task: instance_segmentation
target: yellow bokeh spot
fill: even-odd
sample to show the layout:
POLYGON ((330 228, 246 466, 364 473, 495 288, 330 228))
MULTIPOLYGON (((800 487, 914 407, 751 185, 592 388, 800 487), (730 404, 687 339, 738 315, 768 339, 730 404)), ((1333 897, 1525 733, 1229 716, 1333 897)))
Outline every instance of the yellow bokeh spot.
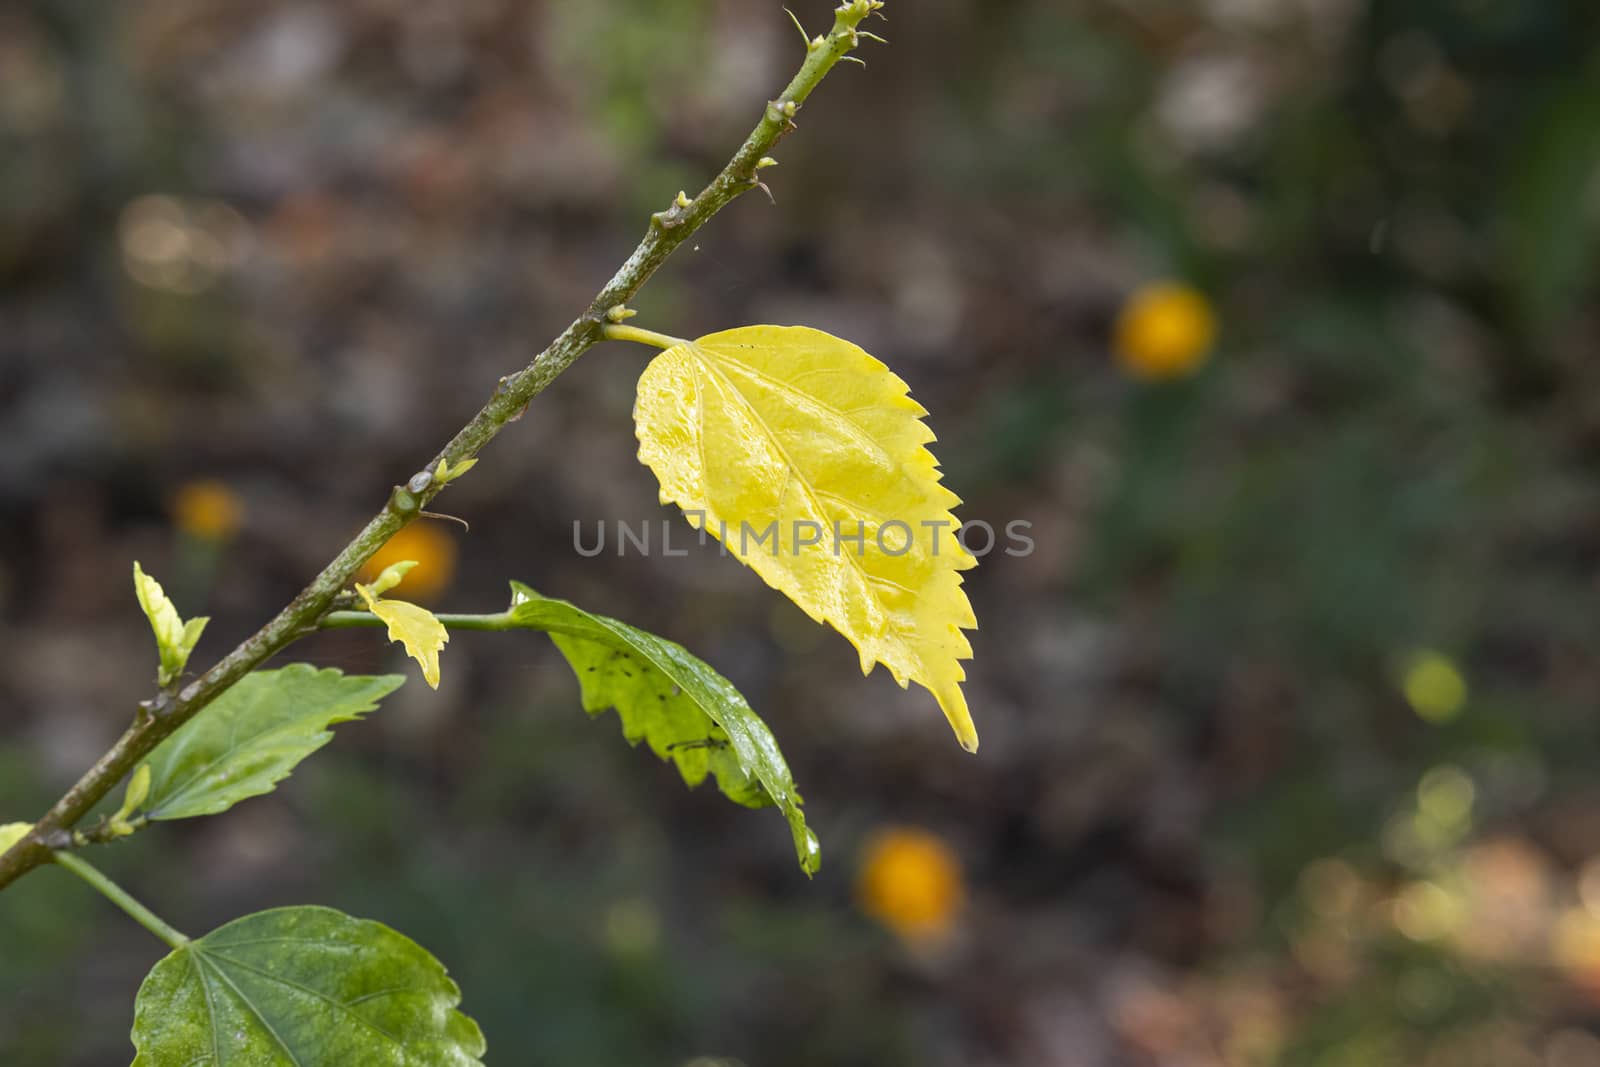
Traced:
POLYGON ((371 583, 389 566, 406 561, 415 561, 417 566, 405 576, 404 593, 409 600, 430 601, 446 589, 454 576, 457 554, 456 542, 438 523, 413 522, 400 530, 373 555, 360 571, 360 581, 371 583))
POLYGON ((1417 802, 1419 816, 1437 827, 1449 830, 1465 830, 1470 822, 1473 807, 1476 797, 1476 788, 1470 776, 1456 766, 1446 765, 1431 769, 1425 773, 1418 785, 1417 802))
POLYGON ((1210 355, 1217 333, 1216 317, 1206 297, 1191 288, 1177 283, 1158 283, 1139 288, 1125 304, 1116 322, 1114 348, 1120 365, 1133 377, 1148 381, 1165 381, 1187 376, 1199 368, 1210 355))
POLYGON ((1393 901, 1392 920, 1397 930, 1408 939, 1419 941, 1435 941, 1451 935, 1460 929, 1467 919, 1465 905, 1461 898, 1433 882, 1415 882, 1405 886, 1393 901))
POLYGON ((238 495, 224 483, 214 480, 197 480, 184 483, 172 498, 172 513, 176 526, 184 533, 201 540, 214 541, 226 540, 236 533, 243 520, 244 507, 238 495))
POLYGON ((965 888, 960 863, 951 849, 935 835, 916 829, 889 829, 876 834, 865 846, 857 882, 857 897, 863 910, 907 940, 922 941, 940 936, 950 929, 965 900, 965 888))
POLYGON ((1418 716, 1428 722, 1443 723, 1455 718, 1463 709, 1469 694, 1467 682, 1451 660, 1437 652, 1425 651, 1414 656, 1404 674, 1403 688, 1406 699, 1418 716))

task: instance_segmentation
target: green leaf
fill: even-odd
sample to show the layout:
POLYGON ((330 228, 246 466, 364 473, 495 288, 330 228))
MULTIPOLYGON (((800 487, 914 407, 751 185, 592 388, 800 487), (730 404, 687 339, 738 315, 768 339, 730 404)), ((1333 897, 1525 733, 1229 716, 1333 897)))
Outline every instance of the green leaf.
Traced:
POLYGON ((800 864, 808 875, 820 869, 820 846, 804 820, 801 799, 774 736, 730 682, 679 645, 610 618, 590 614, 567 602, 544 597, 521 583, 513 582, 512 618, 519 625, 548 632, 573 669, 581 685, 584 710, 595 716, 614 706, 621 717, 625 738, 633 745, 643 740, 659 758, 673 760, 688 786, 696 786, 713 773, 722 792, 736 802, 753 808, 777 804, 789 823, 800 864))
POLYGON ((247 675, 155 749, 149 760, 152 776, 144 808, 150 819, 168 820, 221 813, 243 799, 268 793, 302 760, 331 740, 330 725, 351 721, 375 709, 378 700, 402 685, 405 676, 345 676, 336 669, 318 670, 304 663, 247 675))
POLYGON ((208 621, 208 617, 197 617, 184 622, 173 604, 157 581, 143 572, 139 563, 135 560, 133 568, 136 596, 150 623, 157 642, 160 662, 157 683, 165 687, 181 674, 208 621))
POLYGON ((480 1064, 486 1045, 477 1024, 457 1010, 461 992, 436 959, 414 942, 386 926, 321 907, 289 907, 247 915, 173 951, 153 968, 138 991, 132 1037, 137 1053, 132 1067, 312 1067, 338 1064, 365 1067, 463 1067, 480 1064))

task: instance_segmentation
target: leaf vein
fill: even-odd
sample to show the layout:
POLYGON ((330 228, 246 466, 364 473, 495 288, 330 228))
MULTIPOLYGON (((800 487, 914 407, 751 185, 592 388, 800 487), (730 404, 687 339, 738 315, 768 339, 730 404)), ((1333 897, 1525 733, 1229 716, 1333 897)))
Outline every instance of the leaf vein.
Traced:
POLYGON ((292 1048, 288 1045, 271 1024, 249 999, 232 979, 215 962, 205 961, 203 953, 196 951, 196 959, 208 963, 217 976, 233 990, 239 1001, 252 1016, 254 1016, 274 1041, 288 1056, 294 1067, 304 1067, 292 1048))
POLYGON ((232 957, 213 951, 213 956, 241 969, 255 974, 264 980, 297 991, 338 1009, 351 1018, 361 1023, 387 1039, 395 1045, 403 1047, 402 1040, 390 1032, 351 1010, 349 1005, 317 990, 232 957))
MULTIPOLYGON (((815 489, 800 471, 772 430, 754 407, 739 392, 735 386, 715 368, 706 363, 707 370, 715 377, 719 377, 735 399, 747 409, 754 424, 764 433, 787 467, 792 477, 801 487, 803 492, 810 497, 815 512, 826 516, 817 497, 815 489)), ((860 560, 853 553, 843 553, 860 580, 866 593, 881 615, 886 605, 871 590, 871 583, 867 580, 868 574, 860 560)), ((704 438, 703 432, 700 436, 702 451, 704 438)), ((837 623, 835 629, 845 632, 837 623)), ((709 503, 709 491, 706 495, 709 503)))

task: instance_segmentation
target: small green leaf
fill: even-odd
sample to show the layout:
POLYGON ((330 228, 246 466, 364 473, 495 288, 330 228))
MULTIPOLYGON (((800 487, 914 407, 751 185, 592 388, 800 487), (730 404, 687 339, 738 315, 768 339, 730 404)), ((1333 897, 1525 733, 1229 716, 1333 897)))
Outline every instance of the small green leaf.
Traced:
POLYGON ((135 832, 137 828, 131 821, 148 797, 152 776, 150 764, 146 762, 140 764, 129 780, 121 807, 110 819, 107 825, 108 829, 118 836, 126 836, 135 832))
POLYGON ((440 962, 410 939, 378 922, 359 920, 325 907, 290 907, 255 913, 229 923, 169 954, 153 968, 138 991, 132 1037, 137 1054, 132 1067, 313 1067, 319 1065, 374 1067, 479 1067, 486 1045, 477 1024, 457 1010, 461 993, 440 962))
POLYGON ((150 763, 142 763, 133 774, 126 789, 124 801, 117 817, 124 818, 130 817, 140 809, 148 797, 152 775, 150 763))
POLYGON ((513 582, 512 615, 519 625, 548 632, 569 663, 580 682, 584 709, 594 716, 615 706, 621 718, 625 737, 632 745, 644 740, 660 759, 673 759, 688 786, 695 786, 714 773, 722 792, 737 803, 754 808, 776 804, 787 818, 802 868, 811 875, 821 866, 818 840, 806 825, 800 796, 772 733, 731 683, 679 645, 610 618, 590 614, 567 602, 544 597, 521 583, 513 582))
POLYGON ((181 674, 208 621, 208 617, 197 617, 184 622, 159 583, 143 572, 139 563, 135 561, 133 571, 137 598, 152 627, 157 642, 160 661, 157 683, 165 687, 181 674))
POLYGON ((378 596, 399 585, 406 575, 419 564, 414 560, 402 560, 394 563, 385 568, 366 589, 373 596, 378 596))
POLYGON ((336 669, 317 670, 306 664, 294 664, 278 670, 260 671, 244 677, 154 750, 150 757, 151 780, 145 806, 149 819, 166 820, 216 814, 247 798, 267 793, 302 760, 331 740, 330 725, 351 721, 375 709, 378 700, 402 685, 405 676, 345 676, 336 669))
POLYGON ((455 467, 451 467, 447 459, 442 457, 435 472, 435 478, 438 484, 443 486, 465 474, 473 468, 478 462, 477 458, 469 458, 463 461, 455 467))

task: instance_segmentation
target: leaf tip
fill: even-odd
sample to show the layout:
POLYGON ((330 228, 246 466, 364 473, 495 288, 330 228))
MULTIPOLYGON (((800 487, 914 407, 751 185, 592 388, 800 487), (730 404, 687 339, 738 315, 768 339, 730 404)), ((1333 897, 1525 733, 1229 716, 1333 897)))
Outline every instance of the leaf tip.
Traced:
POLYGON ((952 684, 938 688, 935 694, 939 704, 951 726, 961 747, 969 753, 977 753, 979 746, 979 738, 960 685, 952 684))

